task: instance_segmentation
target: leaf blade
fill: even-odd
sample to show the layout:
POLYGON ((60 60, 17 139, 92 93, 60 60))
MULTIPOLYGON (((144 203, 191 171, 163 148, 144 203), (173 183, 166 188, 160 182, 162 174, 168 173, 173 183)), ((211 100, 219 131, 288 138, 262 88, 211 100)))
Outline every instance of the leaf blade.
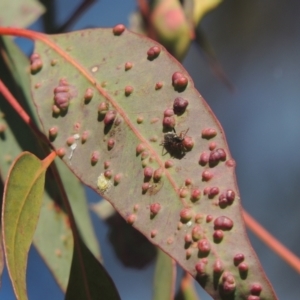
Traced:
POLYGON ((152 298, 154 300, 164 300, 168 299, 170 300, 174 299, 175 284, 176 272, 176 264, 172 258, 158 248, 156 267, 155 265, 154 282, 154 289, 153 287, 154 294, 152 298))
POLYGON ((265 298, 276 299, 274 292, 263 272, 256 256, 247 240, 234 171, 235 163, 230 154, 222 128, 206 103, 193 86, 192 80, 182 66, 159 44, 125 30, 120 36, 111 29, 95 29, 48 37, 43 35, 35 48, 36 54, 40 56, 44 66, 32 77, 32 87, 36 104, 46 133, 53 126, 58 127, 58 134, 52 145, 57 149, 65 149, 64 161, 81 180, 111 202, 127 222, 139 230, 153 243, 170 255, 191 274, 216 299, 226 299, 228 293, 237 298, 249 296, 251 283, 260 280, 265 298), (188 136, 191 148, 184 157, 175 157, 169 154, 163 156, 161 143, 166 133, 175 127, 178 133, 175 141, 182 142, 181 133, 189 129, 188 136), (67 109, 57 113, 52 110, 54 102, 58 105, 61 88, 68 90, 67 109), (243 270, 251 267, 252 272, 242 271, 233 263, 235 251, 242 252, 247 263, 243 264, 243 270), (175 112, 174 103, 180 96, 188 100, 188 108, 181 114, 175 112), (166 111, 174 111, 174 125, 164 124, 166 111), (187 86, 179 90, 174 77, 179 72, 187 86), (149 59, 148 50, 157 47, 161 50, 156 59, 149 59), (88 89, 94 90, 94 99, 85 102, 85 93, 88 89), (148 180, 145 167, 150 167, 153 173, 148 180), (219 197, 225 196, 229 199, 225 207, 219 197), (126 70, 127 61, 133 65, 132 69, 126 70), (111 111, 103 112, 102 108, 107 105, 111 111), (228 291, 227 279, 232 283, 228 291), (87 132, 88 138, 82 141, 87 132), (143 191, 148 182, 148 189, 143 191), (153 214, 158 206, 158 212, 153 214))
POLYGON ((72 263, 69 281, 66 293, 65 300, 81 299, 96 300, 96 299, 103 300, 109 299, 114 300, 119 300, 121 299, 116 288, 114 283, 109 275, 105 269, 102 265, 93 255, 90 250, 86 247, 80 237, 78 241, 77 247, 74 248, 72 263), (86 278, 82 277, 84 272, 87 276, 86 278), (83 272, 83 268, 86 270, 83 272))
POLYGON ((181 281, 180 289, 177 293, 175 299, 176 300, 200 300, 197 294, 197 292, 194 285, 194 281, 190 274, 186 273, 185 274, 181 281))
POLYGON ((18 156, 11 168, 5 185, 2 216, 2 224, 4 247, 8 269, 15 293, 18 299, 27 299, 26 282, 26 276, 27 256, 38 220, 43 195, 46 169, 51 161, 50 157, 42 161, 29 152, 24 152, 18 156), (27 175, 23 170, 27 170, 27 175))

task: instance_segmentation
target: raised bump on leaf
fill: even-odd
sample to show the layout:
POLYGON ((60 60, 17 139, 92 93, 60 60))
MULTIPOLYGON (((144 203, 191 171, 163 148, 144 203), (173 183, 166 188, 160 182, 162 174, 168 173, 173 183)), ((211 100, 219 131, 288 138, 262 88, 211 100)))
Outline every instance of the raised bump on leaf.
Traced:
POLYGON ((33 53, 30 58, 31 65, 30 68, 32 74, 36 74, 37 73, 42 69, 43 63, 39 54, 35 53, 33 53))

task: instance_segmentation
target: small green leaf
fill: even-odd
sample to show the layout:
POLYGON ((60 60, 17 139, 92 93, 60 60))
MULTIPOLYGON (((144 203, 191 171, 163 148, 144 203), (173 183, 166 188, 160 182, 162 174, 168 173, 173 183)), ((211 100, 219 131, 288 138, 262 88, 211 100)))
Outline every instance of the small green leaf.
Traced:
POLYGON ((39 1, 33 0, 16 0, 12 1, 8 0, 0 0, 0 12, 6 12, 1 14, 0 26, 23 27, 27 27, 43 14, 45 9, 39 1))
POLYGON ((198 24, 207 13, 217 7, 222 1, 223 0, 194 0, 193 14, 193 18, 194 24, 198 24))
MULTIPOLYGON (((2 275, 5 263, 4 261, 5 257, 4 259, 3 244, 2 233, 0 230, 0 286, 1 288, 2 279, 2 275)), ((3 193, 4 188, 2 180, 2 175, 0 172, 0 195, 4 194, 3 193)), ((1 197, 0 200, 0 214, 1 216, 2 201, 1 197)))
POLYGON ((184 11, 179 1, 177 0, 169 0, 167 1, 154 1, 153 7, 151 13, 152 27, 155 32, 156 36, 156 40, 163 44, 177 59, 182 60, 187 52, 193 36, 193 31, 192 24, 188 22, 184 11), (170 22, 170 19, 173 19, 173 22, 170 22))
POLYGON ((55 162, 61 178, 63 184, 68 196, 76 222, 79 232, 80 232, 84 242, 91 251, 95 257, 101 261, 102 260, 99 246, 97 238, 95 234, 94 230, 89 213, 88 205, 84 187, 68 168, 61 160, 56 160, 55 162))
POLYGON ((0 289, 2 285, 2 276, 4 268, 5 262, 4 254, 3 249, 2 234, 0 234, 0 289))
POLYGON ((157 262, 156 264, 154 278, 154 291, 153 300, 165 300, 170 299, 168 300, 174 299, 175 280, 176 276, 176 264, 174 260, 169 256, 165 253, 159 249, 158 250, 157 262))
POLYGON ((176 295, 175 300, 199 300, 196 289, 195 290, 194 280, 190 274, 186 272, 183 278, 182 279, 180 289, 176 295))
POLYGON ((68 287, 67 290, 65 300, 83 299, 90 300, 108 300, 117 300, 121 299, 115 286, 111 278, 105 269, 102 265, 93 255, 90 250, 86 247, 81 238, 76 239, 77 244, 74 248, 71 270, 68 287))
POLYGON ((45 176, 45 171, 55 156, 53 155, 48 156, 44 161, 40 161, 36 156, 28 152, 23 152, 16 159, 11 168, 4 188, 4 192, 2 214, 2 224, 4 248, 8 270, 17 299, 27 299, 26 284, 26 275, 27 257, 39 216, 44 188, 45 176))
MULTIPOLYGON (((4 268, 5 263, 4 260, 5 260, 3 251, 3 247, 2 234, 0 230, 0 288, 1 286, 1 279, 4 268)), ((0 195, 4 194, 3 193, 4 187, 2 179, 2 174, 0 174, 0 195)), ((0 197, 0 216, 1 214, 2 200, 0 197)))

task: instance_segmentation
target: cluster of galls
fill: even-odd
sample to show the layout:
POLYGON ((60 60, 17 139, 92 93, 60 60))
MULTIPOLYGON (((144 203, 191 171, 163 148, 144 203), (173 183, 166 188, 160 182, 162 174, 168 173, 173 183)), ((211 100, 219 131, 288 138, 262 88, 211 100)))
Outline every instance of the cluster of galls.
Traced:
POLYGON ((184 99, 181 97, 177 97, 173 103, 173 109, 169 108, 164 111, 163 126, 165 130, 172 130, 165 133, 163 142, 160 144, 163 146, 163 150, 165 150, 173 157, 178 158, 182 158, 186 152, 191 150, 194 144, 192 138, 187 135, 188 129, 177 134, 176 129, 175 131, 176 120, 174 115, 181 115, 185 112, 188 105, 188 100, 184 99))
POLYGON ((30 58, 30 70, 32 75, 33 73, 33 75, 37 73, 42 69, 43 63, 39 54, 35 53, 33 53, 30 58))

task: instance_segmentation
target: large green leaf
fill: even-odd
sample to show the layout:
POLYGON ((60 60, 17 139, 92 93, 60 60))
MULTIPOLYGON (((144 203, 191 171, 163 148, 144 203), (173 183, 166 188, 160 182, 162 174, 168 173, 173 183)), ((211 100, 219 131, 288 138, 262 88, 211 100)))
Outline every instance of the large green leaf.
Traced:
POLYGON ((260 299, 277 299, 248 241, 241 212, 240 200, 234 172, 235 163, 230 154, 222 128, 204 100, 194 87, 192 80, 182 66, 158 43, 125 30, 120 25, 112 29, 85 30, 61 35, 48 36, 26 32, 21 33, 38 39, 32 59, 32 90, 35 102, 46 133, 56 131, 57 135, 49 134, 54 146, 72 171, 86 184, 112 203, 114 207, 128 222, 138 229, 150 240, 171 256, 192 275, 216 299, 243 299, 260 291, 260 299), (173 131, 175 127, 177 136, 173 131))
MULTIPOLYGON (((69 226, 66 214, 62 208, 62 195, 52 171, 47 173, 46 180, 46 189, 44 194, 40 217, 34 238, 34 244, 37 249, 62 289, 66 290, 70 270, 73 251, 73 239, 71 230, 69 226)), ((0 111, 1 115, 0 122, 5 128, 0 139, 0 169, 4 179, 5 178, 11 163, 18 154, 23 150, 30 151, 41 157, 47 153, 48 149, 42 149, 37 139, 30 130, 6 102, 0 93, 0 111)), ((31 99, 30 84, 28 69, 29 61, 11 39, 3 38, 0 66, 0 76, 13 93, 18 100, 37 125, 38 118, 35 113, 35 109, 31 99)), ((86 244, 96 257, 100 258, 99 246, 94 233, 88 211, 86 198, 83 186, 78 181, 60 160, 56 160, 56 164, 61 178, 66 190, 76 217, 77 224, 86 244)))
MULTIPOLYGON (((68 283, 74 246, 72 233, 69 222, 69 219, 61 205, 62 197, 60 190, 58 189, 56 179, 51 172, 47 172, 46 183, 46 194, 45 192, 40 218, 34 238, 34 243, 39 253, 53 274, 60 287, 65 291, 68 283), (57 202, 52 200, 58 200, 57 202)), ((62 177, 62 181, 67 192, 79 231, 84 235, 84 241, 95 257, 100 260, 99 248, 92 226, 87 207, 84 190, 82 185, 66 167, 61 161, 57 160, 55 162, 62 177)))
POLYGON ((5 185, 4 190, 2 214, 2 227, 4 246, 8 270, 17 299, 27 299, 26 284, 26 275, 27 257, 39 216, 43 195, 46 169, 53 160, 54 156, 48 157, 42 162, 35 156, 28 152, 23 152, 16 160, 13 164, 8 175, 5 185))

